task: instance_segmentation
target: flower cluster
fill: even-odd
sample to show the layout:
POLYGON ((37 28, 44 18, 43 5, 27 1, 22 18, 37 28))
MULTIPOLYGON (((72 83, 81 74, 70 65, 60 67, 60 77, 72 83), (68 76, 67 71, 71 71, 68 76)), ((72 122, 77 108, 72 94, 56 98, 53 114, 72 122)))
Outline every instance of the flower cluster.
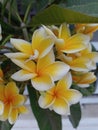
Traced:
MULTIPOLYGON (((90 72, 95 69, 96 69, 96 62, 98 62, 98 53, 92 51, 92 47, 90 42, 93 32, 97 30, 98 29, 98 25, 92 26, 88 26, 85 24, 79 26, 79 24, 78 24, 74 26, 75 30, 73 33, 70 30, 70 26, 64 23, 60 27, 56 26, 49 26, 47 27, 43 25, 43 26, 38 29, 35 30, 32 37, 32 42, 30 43, 24 40, 11 38, 10 42, 12 46, 18 51, 9 53, 5 53, 5 57, 6 56, 11 59, 11 61, 21 68, 20 70, 11 75, 11 78, 16 81, 26 81, 31 80, 31 83, 34 88, 39 92, 40 96, 38 102, 40 107, 45 108, 43 109, 49 108, 50 110, 54 110, 55 112, 62 115, 66 115, 70 114, 70 105, 74 104, 80 101, 82 94, 77 90, 73 88, 70 87, 74 84, 75 84, 81 87, 87 87, 96 80, 96 77, 93 72, 90 72)), ((2 80, 2 72, 0 75, 0 83, 2 80)), ((21 101, 22 100, 20 100, 19 105, 21 101)), ((17 112, 15 113, 18 113, 18 109, 17 112)), ((11 120, 11 115, 10 118, 11 120)))
POLYGON ((19 90, 15 83, 16 82, 10 82, 6 85, 0 83, 0 120, 2 121, 6 121, 8 118, 8 120, 10 123, 11 124, 15 123, 16 120, 19 114, 26 113, 27 113, 27 109, 24 105, 26 99, 25 96, 24 96, 20 94, 19 95, 19 90))

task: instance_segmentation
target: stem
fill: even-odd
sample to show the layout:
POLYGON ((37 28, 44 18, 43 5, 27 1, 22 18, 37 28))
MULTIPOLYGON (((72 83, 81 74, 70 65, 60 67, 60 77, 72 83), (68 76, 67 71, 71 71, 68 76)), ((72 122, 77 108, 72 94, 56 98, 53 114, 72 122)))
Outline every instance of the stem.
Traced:
MULTIPOLYGON (((27 28, 24 28, 22 29, 24 37, 25 40, 29 41, 29 38, 27 28)), ((26 24, 22 22, 21 25, 21 27, 24 27, 25 25, 26 24)))

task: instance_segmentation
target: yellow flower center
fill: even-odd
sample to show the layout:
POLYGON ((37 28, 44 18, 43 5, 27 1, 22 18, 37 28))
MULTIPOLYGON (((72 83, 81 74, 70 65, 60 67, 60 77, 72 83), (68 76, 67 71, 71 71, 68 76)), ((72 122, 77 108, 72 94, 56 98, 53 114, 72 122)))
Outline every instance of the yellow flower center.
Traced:
POLYGON ((4 99, 4 104, 12 104, 14 100, 14 97, 10 96, 4 99))

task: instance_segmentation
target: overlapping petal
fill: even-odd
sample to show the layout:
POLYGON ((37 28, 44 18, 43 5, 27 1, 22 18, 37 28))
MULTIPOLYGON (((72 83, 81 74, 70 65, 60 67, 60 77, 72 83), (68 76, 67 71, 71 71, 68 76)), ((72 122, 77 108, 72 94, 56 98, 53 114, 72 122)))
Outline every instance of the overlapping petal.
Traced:
POLYGON ((55 99, 54 100, 52 95, 47 93, 48 94, 43 95, 42 97, 41 95, 38 101, 40 107, 45 109, 46 108, 50 107, 53 103, 54 103, 55 99))
POLYGON ((59 36, 57 37, 56 44, 57 50, 65 53, 75 53, 80 51, 86 48, 86 47, 90 40, 90 37, 86 35, 79 33, 75 34, 71 36, 68 26, 66 24, 62 24, 60 27, 59 32, 59 36))
POLYGON ((25 70, 19 70, 19 71, 15 73, 10 77, 13 79, 17 81, 26 81, 35 77, 36 77, 37 74, 35 73, 31 73, 25 70))
POLYGON ((14 108, 15 109, 12 109, 11 113, 9 115, 8 120, 10 124, 14 124, 16 120, 18 117, 18 110, 14 108))
POLYGON ((62 62, 58 62, 60 61, 56 62, 52 64, 44 69, 44 73, 46 73, 50 75, 53 79, 55 81, 56 81, 60 79, 69 71, 70 67, 66 64, 62 62))
POLYGON ((75 72, 72 73, 73 81, 77 84, 79 85, 77 86, 84 87, 89 87, 89 84, 94 83, 92 82, 96 81, 96 77, 93 72, 82 73, 80 72, 81 73, 75 72))
POLYGON ((20 39, 11 38, 10 41, 13 46, 18 50, 24 53, 26 53, 32 55, 32 51, 31 44, 28 42, 24 40, 20 39))
POLYGON ((61 115, 69 115, 70 113, 70 108, 68 102, 66 100, 58 99, 56 100, 55 101, 53 106, 53 110, 57 113, 61 115))
POLYGON ((53 85, 54 87, 54 83, 52 78, 48 75, 42 75, 31 79, 32 86, 36 89, 40 91, 47 90, 51 88, 53 85))

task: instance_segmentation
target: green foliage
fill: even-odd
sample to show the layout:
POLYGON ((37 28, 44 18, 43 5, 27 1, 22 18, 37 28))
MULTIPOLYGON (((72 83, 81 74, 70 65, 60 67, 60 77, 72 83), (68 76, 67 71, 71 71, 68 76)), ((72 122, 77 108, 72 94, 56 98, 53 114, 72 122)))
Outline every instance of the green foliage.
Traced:
POLYGON ((91 4, 95 2, 98 2, 98 0, 65 0, 66 5, 69 6, 74 6, 75 4, 75 6, 79 5, 83 5, 91 3, 91 4))
POLYGON ((0 120, 0 130, 12 130, 10 129, 14 126, 12 125, 7 121, 3 122, 2 122, 0 120))
POLYGON ((30 101, 32 110, 38 122, 38 123, 40 130, 61 130, 62 129, 61 120, 61 116, 52 111, 46 109, 45 111, 45 109, 41 109, 38 104, 38 95, 32 86, 28 85, 28 89, 30 101))
POLYGON ((94 3, 90 3, 83 5, 76 5, 78 6, 75 5, 71 7, 69 7, 69 9, 79 12, 86 14, 88 14, 90 16, 98 17, 98 2, 94 3))
POLYGON ((70 108, 70 112, 69 119, 71 122, 74 128, 78 128, 77 127, 79 124, 81 117, 81 108, 79 103, 76 104, 71 106, 70 108))
POLYGON ((49 25, 56 24, 60 24, 64 22, 71 23, 93 23, 98 22, 98 18, 96 17, 86 15, 73 11, 72 10, 63 8, 56 5, 52 5, 52 6, 39 13, 34 17, 33 17, 31 22, 31 26, 37 26, 41 24, 49 25))

